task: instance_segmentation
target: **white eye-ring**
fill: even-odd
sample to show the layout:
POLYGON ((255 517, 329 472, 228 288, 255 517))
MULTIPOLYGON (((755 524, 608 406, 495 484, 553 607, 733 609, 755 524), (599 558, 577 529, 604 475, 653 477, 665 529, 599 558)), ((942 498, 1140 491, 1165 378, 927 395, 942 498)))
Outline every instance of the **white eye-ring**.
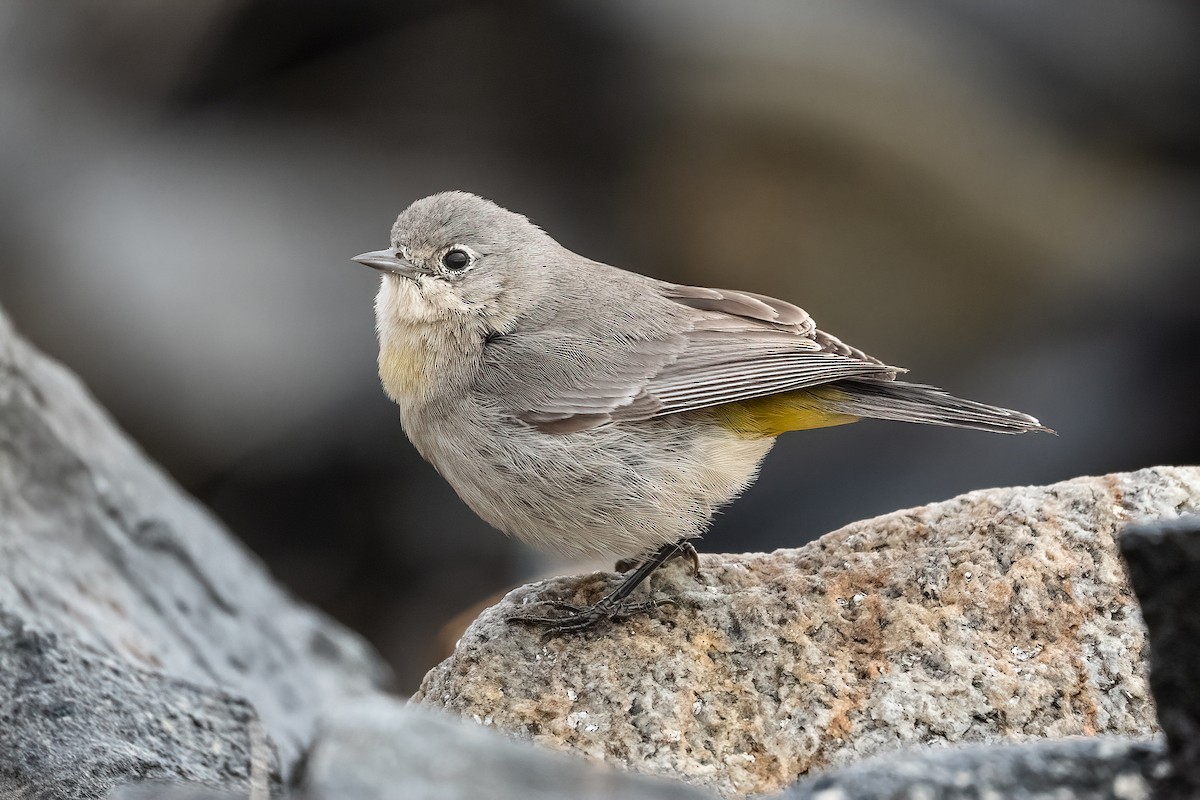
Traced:
POLYGON ((475 254, 467 248, 461 245, 454 245, 445 252, 441 258, 441 264, 447 271, 455 273, 463 271, 473 264, 475 260, 475 254))

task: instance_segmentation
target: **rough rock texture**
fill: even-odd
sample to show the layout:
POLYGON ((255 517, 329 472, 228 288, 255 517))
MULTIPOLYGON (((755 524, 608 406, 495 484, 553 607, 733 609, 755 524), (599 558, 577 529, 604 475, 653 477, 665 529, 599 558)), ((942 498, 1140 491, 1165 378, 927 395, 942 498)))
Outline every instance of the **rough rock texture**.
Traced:
POLYGON ((778 796, 778 800, 966 800, 973 798, 1003 800, 1149 800, 1171 783, 1170 766, 1161 741, 1136 741, 1117 737, 1101 736, 1032 742, 1019 745, 983 745, 937 750, 926 749, 871 759, 822 776, 807 779, 778 796))
MULTIPOLYGON (((133 772, 98 770, 109 783, 161 772, 180 775, 227 767, 194 763, 196 739, 161 737, 183 702, 194 702, 192 725, 222 731, 239 720, 243 728, 259 717, 286 779, 310 742, 323 705, 374 690, 385 674, 361 639, 292 600, 272 582, 258 563, 210 516, 142 456, 86 394, 75 378, 18 339, 0 312, 0 609, 12 633, 0 647, 19 647, 31 641, 52 643, 44 654, 0 651, 0 670, 19 670, 0 676, 0 686, 22 686, 20 669, 45 670, 63 703, 39 708, 15 696, 1 697, 7 741, 41 742, 52 755, 24 761, 0 746, 0 776, 38 786, 66 777, 70 763, 52 763, 53 755, 105 750, 133 772), (100 738, 118 728, 81 726, 80 719, 99 720, 111 706, 118 727, 137 698, 150 697, 155 680, 146 673, 160 674, 163 687, 191 686, 190 692, 146 704, 141 721, 115 741, 100 738), (128 675, 109 674, 112 684, 69 665, 102 664, 130 666, 128 675)), ((245 732, 221 738, 226 749, 250 735, 245 732)))
POLYGON ((310 758, 303 794, 305 800, 474 800, 557 800, 561 798, 631 800, 702 800, 713 796, 684 784, 636 776, 538 748, 421 707, 388 701, 355 703, 331 715, 310 758))
POLYGON ((1195 685, 1200 663, 1200 517, 1189 515, 1173 520, 1129 525, 1119 535, 1119 544, 1150 635, 1150 686, 1170 748, 1160 737, 1146 742, 1107 736, 1034 741, 1016 745, 987 745, 947 750, 915 749, 881 756, 799 781, 780 796, 782 800, 868 800, 888 798, 1016 798, 1141 800, 1151 798, 1194 798, 1200 795, 1197 773, 1200 756, 1200 696, 1195 685))
POLYGON ((128 784, 117 787, 105 796, 104 800, 259 800, 255 796, 244 791, 236 792, 213 788, 194 783, 147 781, 136 784, 128 784))
POLYGON ((1158 708, 1159 719, 1167 736, 1171 759, 1185 787, 1179 790, 1180 796, 1200 797, 1200 517, 1189 515, 1174 521, 1129 526, 1120 536, 1120 546, 1149 631, 1151 644, 1150 682, 1158 708))
POLYGON ((1174 517, 1200 508, 1200 468, 1158 468, 1031 488, 988 490, 850 525, 804 548, 757 555, 705 556, 698 581, 679 563, 658 577, 654 588, 678 600, 678 605, 583 634, 544 639, 538 631, 505 623, 506 614, 545 598, 590 603, 607 587, 610 575, 557 579, 516 590, 472 624, 452 656, 428 674, 416 699, 546 745, 588 754, 641 772, 682 777, 731 795, 780 789, 804 774, 905 746, 1106 733, 1140 736, 1158 731, 1146 683, 1144 630, 1116 551, 1115 532, 1128 521, 1174 517))
POLYGON ((256 792, 261 800, 280 787, 272 749, 254 709, 242 698, 141 669, 104 655, 64 634, 47 634, 26 629, 20 621, 0 611, 0 770, 0 797, 27 800, 99 797, 121 779, 174 780, 239 789, 243 798, 256 792))

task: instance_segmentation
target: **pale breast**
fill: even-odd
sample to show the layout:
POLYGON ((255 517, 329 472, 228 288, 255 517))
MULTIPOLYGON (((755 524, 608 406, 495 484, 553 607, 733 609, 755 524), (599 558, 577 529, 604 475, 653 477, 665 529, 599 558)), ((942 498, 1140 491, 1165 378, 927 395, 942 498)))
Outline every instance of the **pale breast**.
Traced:
POLYGON ((481 339, 474 323, 465 314, 465 307, 436 282, 428 278, 419 284, 393 276, 384 276, 375 303, 377 332, 379 340, 378 368, 383 387, 387 395, 403 409, 427 401, 460 385, 476 366, 481 339))

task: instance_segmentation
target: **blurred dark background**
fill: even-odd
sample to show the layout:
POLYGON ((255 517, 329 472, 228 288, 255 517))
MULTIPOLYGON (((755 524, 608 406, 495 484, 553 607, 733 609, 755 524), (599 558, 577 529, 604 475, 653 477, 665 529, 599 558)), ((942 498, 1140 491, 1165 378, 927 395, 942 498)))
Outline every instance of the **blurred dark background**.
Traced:
POLYGON ((436 635, 453 615, 535 573, 584 569, 525 552, 474 518, 408 444, 375 378, 372 302, 377 277, 348 257, 384 246, 393 217, 413 199, 447 187, 474 191, 530 216, 568 246, 589 256, 676 281, 752 289, 803 304, 825 329, 911 372, 911 378, 1035 414, 1062 435, 1010 437, 875 422, 784 437, 768 460, 760 483, 721 516, 702 549, 740 551, 793 546, 852 520, 981 488, 1200 460, 1197 345, 1200 331, 1200 15, 1194 2, 782 2, 441 2, 246 0, 63 2, 16 0, 0 5, 0 301, 27 336, 74 369, 146 450, 233 528, 295 592, 372 638, 410 691, 438 654, 436 635))

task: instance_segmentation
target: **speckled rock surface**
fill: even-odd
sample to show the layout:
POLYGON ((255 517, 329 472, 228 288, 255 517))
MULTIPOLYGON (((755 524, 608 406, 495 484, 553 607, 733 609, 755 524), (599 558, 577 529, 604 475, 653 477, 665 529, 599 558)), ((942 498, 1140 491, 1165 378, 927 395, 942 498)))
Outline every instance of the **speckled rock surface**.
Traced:
POLYGON ((276 757, 254 708, 245 700, 216 689, 133 667, 94 650, 66 634, 47 634, 28 629, 18 620, 0 611, 0 798, 26 800, 81 800, 105 796, 127 781, 185 782, 234 790, 239 797, 265 800, 281 793, 276 757))
POLYGON ((416 699, 546 745, 587 754, 637 771, 679 777, 734 795, 778 790, 805 774, 907 746, 1011 740, 1102 733, 1140 736, 1158 732, 1147 686, 1145 633, 1114 543, 1118 528, 1131 521, 1174 517, 1200 509, 1200 468, 1164 467, 1035 487, 987 490, 849 525, 801 549, 764 554, 705 556, 699 580, 678 562, 656 577, 651 590, 676 598, 678 605, 591 632, 544 639, 537 630, 505 623, 506 614, 545 598, 591 603, 604 591, 612 575, 557 579, 520 588, 475 620, 451 657, 428 674, 416 699))

